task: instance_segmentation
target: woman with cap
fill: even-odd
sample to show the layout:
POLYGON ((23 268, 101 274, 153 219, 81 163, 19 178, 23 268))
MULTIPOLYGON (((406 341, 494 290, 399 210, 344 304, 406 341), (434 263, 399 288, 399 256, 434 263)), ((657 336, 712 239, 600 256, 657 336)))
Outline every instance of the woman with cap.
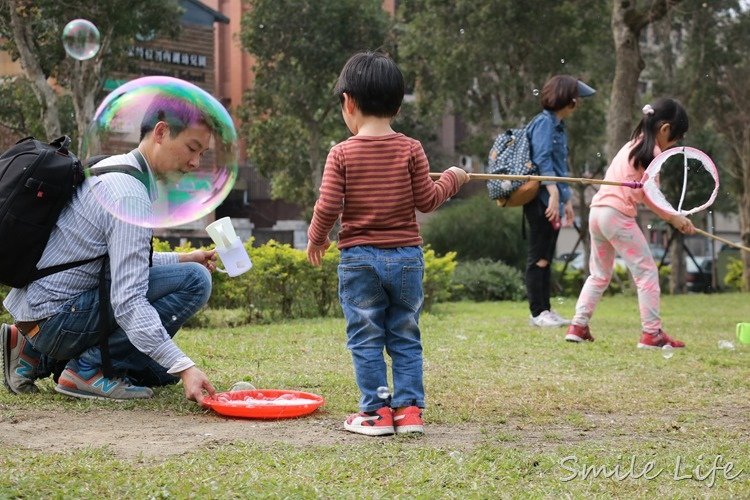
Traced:
MULTIPOLYGON (((531 316, 530 325, 541 327, 558 327, 570 324, 569 320, 564 319, 552 309, 550 304, 551 284, 551 265, 561 225, 572 225, 574 216, 571 199, 571 191, 568 184, 544 181, 537 196, 524 206, 524 215, 529 225, 529 240, 525 280, 531 316)), ((567 163, 568 158, 567 134, 564 122, 577 108, 580 98, 593 95, 595 90, 576 78, 568 75, 556 75, 548 80, 541 91, 540 99, 543 110, 528 124, 527 131, 530 144, 531 160, 538 168, 540 175, 564 177, 569 175, 567 163)))

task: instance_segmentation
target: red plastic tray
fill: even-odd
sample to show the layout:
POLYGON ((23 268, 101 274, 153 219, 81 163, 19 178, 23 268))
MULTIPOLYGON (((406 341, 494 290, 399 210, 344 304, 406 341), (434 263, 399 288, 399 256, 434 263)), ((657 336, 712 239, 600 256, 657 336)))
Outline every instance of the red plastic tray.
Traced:
POLYGON ((256 389, 252 390, 219 393, 204 398, 203 405, 212 409, 217 413, 226 416, 259 419, 277 419, 298 417, 312 413, 325 402, 323 397, 311 393, 289 390, 256 389), (248 396, 255 398, 262 397, 270 401, 260 403, 256 405, 235 405, 219 401, 220 396, 226 397, 231 401, 241 401, 248 396), (283 395, 290 395, 296 398, 310 401, 297 404, 275 404, 271 400, 283 395))

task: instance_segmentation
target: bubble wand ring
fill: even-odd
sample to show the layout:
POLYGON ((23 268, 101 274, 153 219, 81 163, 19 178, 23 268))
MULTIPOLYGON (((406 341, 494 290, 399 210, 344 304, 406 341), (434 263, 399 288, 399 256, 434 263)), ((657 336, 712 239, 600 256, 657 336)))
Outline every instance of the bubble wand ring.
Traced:
POLYGON ((698 149, 690 147, 680 147, 666 150, 655 157, 646 169, 641 180, 645 197, 661 209, 670 214, 687 216, 703 210, 713 204, 718 193, 720 185, 718 171, 710 157, 698 149), (682 209, 687 187, 688 159, 698 160, 706 171, 712 176, 715 186, 707 201, 696 207, 686 210, 682 209), (659 174, 663 165, 667 159, 676 154, 684 154, 684 173, 682 190, 678 207, 674 208, 665 197, 660 188, 659 181, 659 174))

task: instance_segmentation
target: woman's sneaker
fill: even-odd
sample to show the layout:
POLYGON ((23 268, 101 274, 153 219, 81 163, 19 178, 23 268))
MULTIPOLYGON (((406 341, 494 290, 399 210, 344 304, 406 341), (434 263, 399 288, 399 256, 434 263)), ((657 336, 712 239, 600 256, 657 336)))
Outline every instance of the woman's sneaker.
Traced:
POLYGON ((665 346, 668 345, 674 348, 684 348, 686 343, 669 337, 661 328, 658 333, 654 334, 643 332, 640 341, 637 346, 639 349, 660 349, 665 346))
POLYGON ((424 424, 422 418, 422 410, 416 406, 410 406, 395 410, 393 418, 394 427, 397 434, 410 433, 424 433, 424 424))
POLYGON ((553 318, 557 320, 559 324, 564 326, 569 325, 573 322, 572 321, 563 317, 553 309, 549 309, 549 313, 553 318))
POLYGON ((571 342, 578 342, 589 341, 593 343, 594 339, 590 332, 589 325, 583 326, 572 324, 569 327, 565 336, 565 340, 571 342))
POLYGON ((559 327, 565 325, 549 311, 545 310, 537 316, 531 316, 529 322, 531 326, 535 326, 544 328, 547 327, 559 327))
POLYGON ((153 397, 153 392, 150 388, 133 385, 125 379, 105 377, 100 369, 77 372, 70 366, 76 367, 75 362, 71 362, 59 377, 55 390, 59 393, 74 397, 89 399, 122 400, 143 399, 153 397))
POLYGON ((375 411, 355 413, 349 416, 346 420, 344 424, 345 429, 351 432, 372 436, 378 436, 394 434, 394 428, 393 413, 390 407, 383 407, 375 411))

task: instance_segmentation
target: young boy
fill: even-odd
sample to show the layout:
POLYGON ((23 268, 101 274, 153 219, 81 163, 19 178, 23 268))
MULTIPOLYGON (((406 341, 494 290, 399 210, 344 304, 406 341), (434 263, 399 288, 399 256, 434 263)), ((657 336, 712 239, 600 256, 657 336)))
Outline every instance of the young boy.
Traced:
POLYGON ((470 178, 463 170, 453 166, 435 183, 429 177, 429 165, 420 142, 393 131, 391 122, 398 112, 404 96, 404 79, 399 69, 389 57, 380 53, 364 52, 353 55, 344 66, 334 90, 341 102, 343 119, 353 136, 332 148, 326 161, 321 187, 308 234, 307 257, 312 264, 319 265, 329 243, 328 235, 339 216, 341 220, 338 245, 341 255, 338 271, 340 300, 347 324, 348 347, 352 354, 356 380, 361 393, 360 412, 349 416, 343 425, 351 432, 376 436, 396 433, 423 432, 422 410, 425 406, 419 316, 423 301, 422 283, 424 267, 421 239, 414 209, 426 212, 435 210, 470 178), (392 361, 393 394, 383 396, 383 388, 388 386, 384 347, 392 361))

